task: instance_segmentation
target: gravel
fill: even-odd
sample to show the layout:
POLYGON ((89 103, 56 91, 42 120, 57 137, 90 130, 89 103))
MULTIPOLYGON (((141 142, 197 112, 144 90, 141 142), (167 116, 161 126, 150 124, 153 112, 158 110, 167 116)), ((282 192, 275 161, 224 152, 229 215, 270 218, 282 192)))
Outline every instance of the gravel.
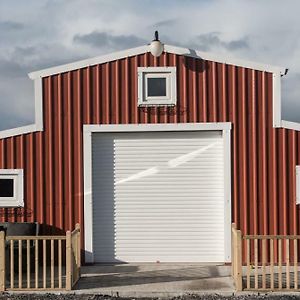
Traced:
MULTIPOLYGON (((2 293, 0 296, 0 300, 4 299, 19 300, 34 300, 43 299, 66 300, 158 300, 163 299, 161 298, 138 298, 130 297, 132 298, 114 297, 106 295, 98 295, 76 294, 47 294, 49 293, 41 294, 25 294, 15 293, 17 294, 2 293)), ((210 295, 189 295, 177 297, 170 298, 167 300, 194 300, 203 299, 207 300, 228 299, 235 299, 239 300, 248 299, 273 299, 278 300, 285 299, 283 300, 296 299, 300 299, 300 295, 271 295, 273 294, 262 295, 246 294, 235 296, 236 295, 228 296, 223 296, 215 294, 210 295)), ((167 298, 163 298, 165 300, 167 298)))

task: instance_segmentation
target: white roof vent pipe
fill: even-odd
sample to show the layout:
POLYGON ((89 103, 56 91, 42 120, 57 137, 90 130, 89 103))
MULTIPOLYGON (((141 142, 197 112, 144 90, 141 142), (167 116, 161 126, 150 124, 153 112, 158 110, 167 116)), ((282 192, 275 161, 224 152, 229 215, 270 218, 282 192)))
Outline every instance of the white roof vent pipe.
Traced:
POLYGON ((158 32, 159 31, 155 31, 154 39, 151 43, 150 46, 150 50, 151 54, 155 57, 159 57, 162 53, 164 49, 164 45, 160 42, 158 32))

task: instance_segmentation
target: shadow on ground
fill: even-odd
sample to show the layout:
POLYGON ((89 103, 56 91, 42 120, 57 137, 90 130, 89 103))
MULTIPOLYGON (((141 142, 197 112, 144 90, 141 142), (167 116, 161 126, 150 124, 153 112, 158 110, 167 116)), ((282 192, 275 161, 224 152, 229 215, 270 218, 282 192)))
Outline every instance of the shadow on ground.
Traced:
POLYGON ((116 265, 112 266, 98 265, 83 268, 83 272, 82 277, 75 288, 77 290, 85 289, 112 288, 156 284, 156 288, 165 289, 164 283, 175 283, 172 286, 175 291, 177 286, 181 290, 192 290, 202 288, 200 289, 206 290, 227 288, 231 288, 227 281, 219 280, 230 275, 227 269, 226 270, 217 266, 203 266, 179 267, 181 266, 170 267, 163 265, 143 265, 139 266, 133 265, 116 265), (180 281, 185 283, 184 287, 177 285, 180 281))

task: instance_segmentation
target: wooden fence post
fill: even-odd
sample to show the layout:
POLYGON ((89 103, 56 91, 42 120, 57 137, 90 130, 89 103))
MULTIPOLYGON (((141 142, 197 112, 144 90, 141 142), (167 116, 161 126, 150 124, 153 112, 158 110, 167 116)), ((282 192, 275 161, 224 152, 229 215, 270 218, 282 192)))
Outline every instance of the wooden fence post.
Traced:
POLYGON ((6 255, 5 250, 5 233, 4 231, 0 231, 0 291, 5 291, 5 282, 6 278, 5 271, 5 259, 6 255))
POLYGON ((78 222, 76 225, 76 229, 78 229, 79 230, 77 234, 77 248, 78 246, 77 251, 78 249, 77 254, 78 256, 77 259, 78 274, 80 278, 81 272, 81 230, 80 225, 78 222))
POLYGON ((231 244, 232 242, 231 249, 232 256, 231 259, 232 261, 231 272, 235 285, 237 291, 242 291, 243 288, 242 283, 242 236, 241 231, 236 229, 236 224, 232 223, 232 239, 231 244))
POLYGON ((72 232, 68 231, 66 233, 66 290, 70 291, 72 288, 72 252, 71 237, 71 233, 72 232))
POLYGON ((242 291, 243 288, 242 283, 242 235, 240 230, 236 230, 236 250, 235 248, 236 254, 236 290, 238 291, 242 291))
POLYGON ((231 262, 232 260, 231 267, 231 274, 234 279, 235 279, 235 250, 236 232, 236 227, 235 223, 232 223, 231 232, 231 262))

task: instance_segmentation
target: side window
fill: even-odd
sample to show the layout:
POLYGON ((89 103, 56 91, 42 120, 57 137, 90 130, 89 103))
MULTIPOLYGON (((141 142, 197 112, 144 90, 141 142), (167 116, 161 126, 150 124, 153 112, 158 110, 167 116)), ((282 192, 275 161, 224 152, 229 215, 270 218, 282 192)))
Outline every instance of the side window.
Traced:
POLYGON ((0 207, 15 207, 22 206, 24 205, 23 192, 23 170, 21 169, 0 169, 0 207))

